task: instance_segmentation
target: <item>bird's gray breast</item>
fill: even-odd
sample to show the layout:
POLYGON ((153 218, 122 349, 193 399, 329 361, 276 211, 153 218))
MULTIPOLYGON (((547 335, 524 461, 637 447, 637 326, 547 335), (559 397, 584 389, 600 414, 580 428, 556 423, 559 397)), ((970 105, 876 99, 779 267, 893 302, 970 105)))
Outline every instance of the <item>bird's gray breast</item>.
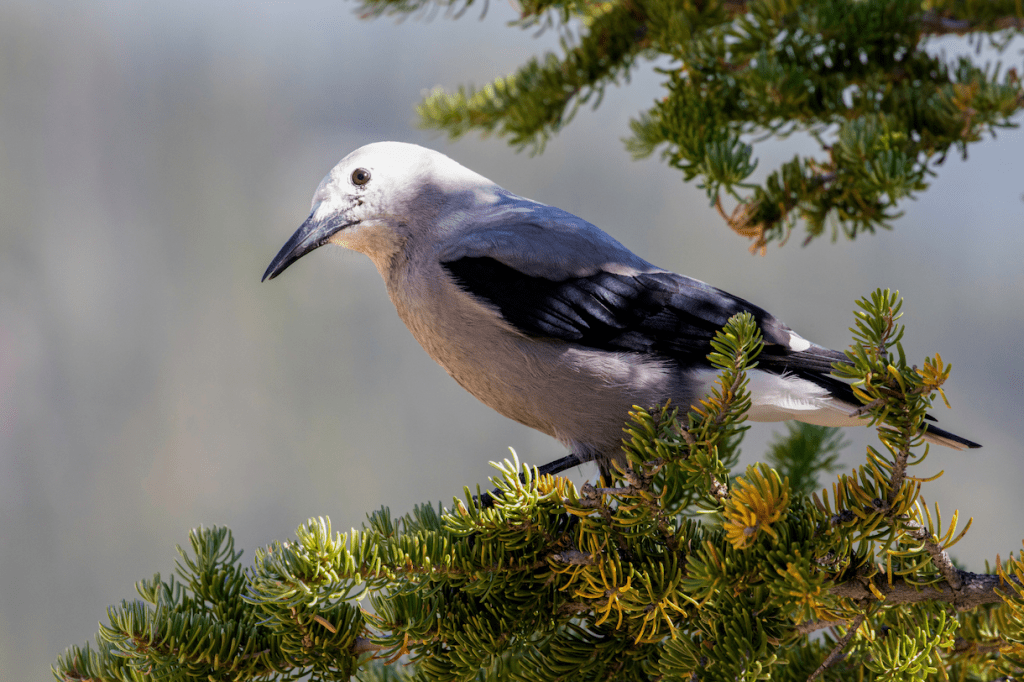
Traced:
POLYGON ((679 398, 681 384, 678 370, 671 363, 635 353, 607 352, 563 341, 524 334, 505 321, 495 307, 462 290, 437 260, 409 260, 389 273, 388 290, 400 316, 420 344, 463 387, 488 406, 510 418, 555 437, 572 448, 582 444, 610 456, 619 449, 624 421, 633 405, 652 406, 672 397, 679 398))

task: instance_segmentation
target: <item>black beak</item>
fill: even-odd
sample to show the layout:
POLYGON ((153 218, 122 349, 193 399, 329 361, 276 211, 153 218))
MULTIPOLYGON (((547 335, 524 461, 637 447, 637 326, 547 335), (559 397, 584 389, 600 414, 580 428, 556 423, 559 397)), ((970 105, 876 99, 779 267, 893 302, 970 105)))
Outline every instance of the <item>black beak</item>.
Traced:
POLYGON ((267 269, 261 281, 265 281, 276 277, 299 258, 325 244, 333 234, 359 221, 344 222, 341 216, 333 217, 318 221, 312 213, 291 237, 274 258, 267 269))

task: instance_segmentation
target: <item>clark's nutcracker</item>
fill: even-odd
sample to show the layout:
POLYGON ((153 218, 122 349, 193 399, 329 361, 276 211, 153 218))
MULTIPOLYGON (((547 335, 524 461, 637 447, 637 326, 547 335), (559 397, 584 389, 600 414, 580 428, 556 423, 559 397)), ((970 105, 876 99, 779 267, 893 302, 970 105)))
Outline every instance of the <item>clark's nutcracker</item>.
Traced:
MULTIPOLYGON (((623 424, 632 405, 653 406, 669 400, 685 408, 709 393, 717 374, 707 359, 713 335, 737 312, 750 311, 758 322, 765 344, 756 368, 748 373, 752 404, 748 417, 755 421, 796 420, 818 425, 843 426, 865 422, 853 413, 859 405, 848 385, 830 376, 832 362, 846 362, 844 354, 811 343, 760 307, 702 282, 658 268, 637 256, 597 227, 563 210, 519 197, 441 154, 412 144, 384 142, 364 146, 343 159, 323 180, 314 194, 311 214, 270 263, 263 280, 274 278, 302 256, 329 242, 367 254, 379 271, 398 314, 425 350, 466 390, 503 415, 552 436, 569 448, 572 454, 540 469, 551 473, 594 459, 605 469, 620 453, 623 424)), ((929 425, 924 438, 957 449, 979 447, 976 443, 929 425)))

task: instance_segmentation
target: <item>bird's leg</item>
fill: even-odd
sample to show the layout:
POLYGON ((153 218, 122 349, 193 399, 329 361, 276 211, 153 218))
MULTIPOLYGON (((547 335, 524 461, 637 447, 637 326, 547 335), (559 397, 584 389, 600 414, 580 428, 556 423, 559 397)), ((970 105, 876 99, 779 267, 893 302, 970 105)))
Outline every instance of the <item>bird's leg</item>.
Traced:
MULTIPOLYGON (((557 474, 575 466, 581 465, 587 461, 575 453, 570 453, 569 455, 541 466, 537 468, 538 475, 557 474)), ((489 492, 481 494, 479 500, 482 507, 487 508, 492 507, 499 490, 495 489, 489 492)), ((521 481, 525 482, 525 474, 520 473, 519 477, 521 481)))
POLYGON ((556 474, 578 465, 582 464, 590 460, 585 460, 575 453, 570 453, 569 455, 544 465, 538 467, 538 475, 556 474))

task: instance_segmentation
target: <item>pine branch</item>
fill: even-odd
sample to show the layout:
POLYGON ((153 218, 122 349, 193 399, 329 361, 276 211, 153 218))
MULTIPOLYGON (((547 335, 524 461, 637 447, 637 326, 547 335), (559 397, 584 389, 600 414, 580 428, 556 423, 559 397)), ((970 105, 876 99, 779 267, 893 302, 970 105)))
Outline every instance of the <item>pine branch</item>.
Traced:
POLYGON ((632 67, 633 58, 644 46, 644 19, 641 5, 627 3, 590 15, 589 30, 574 47, 564 43, 565 56, 561 59, 550 53, 542 60, 532 59, 514 74, 496 81, 482 89, 463 87, 453 94, 436 89, 418 108, 424 127, 447 131, 450 138, 455 139, 474 129, 486 134, 497 133, 509 139, 510 144, 520 149, 531 147, 534 152, 542 151, 548 137, 570 123, 579 106, 593 100, 598 104, 607 85, 615 82, 632 67))
MULTIPOLYGON (((751 241, 751 252, 764 253, 769 243, 784 244, 798 223, 807 231, 803 244, 823 235, 854 237, 892 227, 903 201, 924 191, 951 149, 966 157, 968 146, 1001 128, 1017 126, 1024 106, 1024 90, 1017 66, 1003 70, 982 64, 977 56, 947 60, 929 53, 928 37, 951 34, 979 36, 1000 52, 1024 29, 1024 16, 1017 0, 966 3, 956 0, 737 0, 693 3, 685 0, 616 0, 602 4, 571 0, 531 0, 522 4, 519 28, 542 24, 558 28, 564 36, 561 52, 531 59, 514 73, 482 87, 464 86, 453 92, 435 90, 418 107, 422 123, 456 138, 471 132, 500 135, 516 148, 541 152, 547 140, 567 125, 583 103, 599 104, 606 86, 623 82, 642 60, 663 63, 664 95, 632 121, 627 147, 638 158, 659 151, 664 161, 698 184, 731 230, 751 241), (819 142, 819 152, 783 163, 758 184, 750 180, 758 164, 755 151, 762 142, 794 133, 806 133, 819 142)), ((426 6, 449 8, 462 5, 454 0, 368 0, 362 5, 367 16, 423 12, 426 6)))
MULTIPOLYGON (((1024 18, 1019 16, 1020 10, 1010 2, 993 2, 985 14, 987 18, 983 19, 971 18, 956 18, 964 10, 963 6, 954 2, 938 3, 927 3, 934 7, 923 12, 918 19, 923 33, 938 35, 952 34, 961 35, 977 31, 994 30, 1024 30, 1024 18), (946 5, 941 11, 934 6, 941 4, 946 5), (1004 16, 998 15, 1005 12, 1004 16)), ((725 0, 724 4, 732 15, 740 15, 746 13, 752 3, 748 0, 725 0)))
POLYGON ((933 564, 944 578, 949 587, 956 593, 960 593, 965 589, 964 580, 965 572, 955 567, 950 557, 940 544, 934 540, 930 531, 922 526, 912 527, 917 524, 907 524, 910 537, 922 541, 931 559, 933 564))
POLYGON ((808 682, 812 682, 839 660, 843 652, 866 618, 863 613, 855 618, 848 628, 848 632, 841 638, 827 658, 822 663, 808 678, 808 682))
POLYGON ((1011 15, 1001 16, 982 20, 964 19, 943 14, 935 10, 928 10, 922 14, 919 21, 923 33, 934 35, 944 35, 953 34, 962 36, 977 31, 1002 30, 1024 30, 1024 17, 1011 15))
POLYGON ((763 342, 750 316, 737 316, 717 335, 711 359, 721 372, 715 391, 687 412, 671 406, 634 410, 612 480, 578 489, 568 479, 541 474, 513 459, 497 466, 494 507, 484 508, 469 490, 448 509, 424 504, 399 520, 382 508, 359 530, 335 534, 326 519, 311 519, 297 530, 295 539, 258 550, 252 566, 244 567, 226 529, 198 529, 178 564, 179 579, 142 581, 140 599, 111 609, 96 646, 75 647, 59 658, 53 671, 60 680, 300 679, 334 680, 411 678, 400 658, 419 680, 695 679, 705 682, 751 678, 799 680, 822 676, 925 680, 941 674, 957 677, 966 668, 989 679, 1024 663, 1024 562, 1012 556, 991 575, 958 571, 945 551, 956 542, 956 513, 948 527, 918 499, 923 480, 904 473, 923 459, 914 454, 929 397, 948 377, 948 367, 930 358, 919 371, 904 359, 899 297, 880 290, 860 303, 848 365, 836 367, 867 405, 888 456, 869 448, 866 463, 834 482, 831 494, 808 496, 809 482, 826 473, 836 444, 826 432, 798 428, 772 446, 779 471, 763 463, 735 473, 749 400, 745 374, 755 363, 763 342), (352 602, 362 595, 370 602, 365 612, 352 602))
POLYGON ((1003 597, 996 591, 1005 584, 998 575, 978 574, 961 571, 959 577, 961 587, 955 588, 945 581, 924 586, 913 584, 897 578, 890 583, 884 576, 876 575, 864 581, 853 580, 831 588, 830 592, 836 596, 860 602, 870 602, 879 601, 878 595, 882 596, 886 605, 915 604, 929 602, 938 602, 950 604, 961 610, 969 610, 985 604, 999 603, 1003 597))

